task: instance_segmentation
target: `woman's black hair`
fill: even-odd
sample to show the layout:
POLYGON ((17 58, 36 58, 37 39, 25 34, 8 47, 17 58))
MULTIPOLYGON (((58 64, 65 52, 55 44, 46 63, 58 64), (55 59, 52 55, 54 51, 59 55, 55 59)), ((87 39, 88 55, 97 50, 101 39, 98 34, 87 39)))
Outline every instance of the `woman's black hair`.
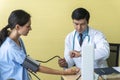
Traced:
POLYGON ((14 29, 14 28, 17 24, 21 26, 23 26, 30 20, 30 16, 31 17, 29 13, 28 13, 23 10, 14 10, 10 15, 8 19, 8 25, 3 28, 0 32, 0 47, 4 41, 5 41, 7 36, 9 36, 9 32, 8 28, 12 29, 10 30, 14 29))
POLYGON ((89 22, 90 14, 85 8, 79 8, 75 9, 72 13, 72 16, 71 14, 72 19, 80 20, 81 19, 86 19, 87 21, 88 22, 89 22))

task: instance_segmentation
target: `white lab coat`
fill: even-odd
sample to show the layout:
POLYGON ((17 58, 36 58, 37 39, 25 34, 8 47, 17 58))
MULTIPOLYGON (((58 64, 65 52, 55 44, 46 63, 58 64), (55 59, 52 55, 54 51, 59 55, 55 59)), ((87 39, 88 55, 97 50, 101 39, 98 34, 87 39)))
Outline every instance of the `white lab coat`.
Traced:
MULTIPOLYGON (((95 55, 94 64, 94 68, 100 68, 107 67, 107 63, 106 60, 109 56, 110 52, 109 44, 106 39, 102 32, 99 31, 91 28, 89 26, 89 30, 88 33, 89 37, 88 38, 88 36, 85 37, 83 41, 82 45, 80 48, 78 37, 78 32, 76 33, 75 38, 74 46, 74 50, 81 51, 82 47, 83 46, 87 44, 94 44, 94 53, 95 51, 94 57, 95 55), (88 40, 90 38, 89 42, 88 40)), ((70 53, 69 53, 72 49, 73 51, 73 38, 75 33, 75 29, 74 31, 68 34, 65 40, 65 47, 64 56, 68 64, 68 67, 73 67, 71 66, 75 65, 80 68, 81 68, 81 57, 75 58, 70 58, 70 53)))

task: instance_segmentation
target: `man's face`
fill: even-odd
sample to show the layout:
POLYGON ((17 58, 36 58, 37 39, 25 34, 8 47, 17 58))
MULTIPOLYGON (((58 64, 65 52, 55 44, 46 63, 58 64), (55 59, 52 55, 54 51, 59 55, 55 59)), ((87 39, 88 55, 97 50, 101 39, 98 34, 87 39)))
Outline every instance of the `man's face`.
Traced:
POLYGON ((88 24, 87 20, 86 19, 82 19, 78 20, 73 19, 74 29, 75 27, 76 31, 78 31, 80 33, 85 32, 83 31, 87 28, 88 24))

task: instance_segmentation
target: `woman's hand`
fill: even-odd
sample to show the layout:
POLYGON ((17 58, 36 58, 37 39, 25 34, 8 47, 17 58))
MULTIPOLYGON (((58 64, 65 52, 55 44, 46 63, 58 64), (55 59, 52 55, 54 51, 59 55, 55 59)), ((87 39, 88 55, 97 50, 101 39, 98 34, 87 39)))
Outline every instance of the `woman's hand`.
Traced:
POLYGON ((63 75, 73 75, 77 74, 80 70, 79 68, 76 67, 67 69, 63 72, 63 75))

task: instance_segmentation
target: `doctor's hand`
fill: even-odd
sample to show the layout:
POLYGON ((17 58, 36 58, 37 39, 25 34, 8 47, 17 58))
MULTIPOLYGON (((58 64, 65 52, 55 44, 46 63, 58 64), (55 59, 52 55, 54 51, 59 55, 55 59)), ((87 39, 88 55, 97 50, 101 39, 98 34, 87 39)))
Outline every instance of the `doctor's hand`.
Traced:
POLYGON ((65 59, 66 58, 60 58, 58 61, 59 66, 62 67, 68 67, 68 65, 65 59))
POLYGON ((81 55, 80 51, 72 50, 74 51, 70 51, 70 57, 72 58, 81 57, 81 55))

